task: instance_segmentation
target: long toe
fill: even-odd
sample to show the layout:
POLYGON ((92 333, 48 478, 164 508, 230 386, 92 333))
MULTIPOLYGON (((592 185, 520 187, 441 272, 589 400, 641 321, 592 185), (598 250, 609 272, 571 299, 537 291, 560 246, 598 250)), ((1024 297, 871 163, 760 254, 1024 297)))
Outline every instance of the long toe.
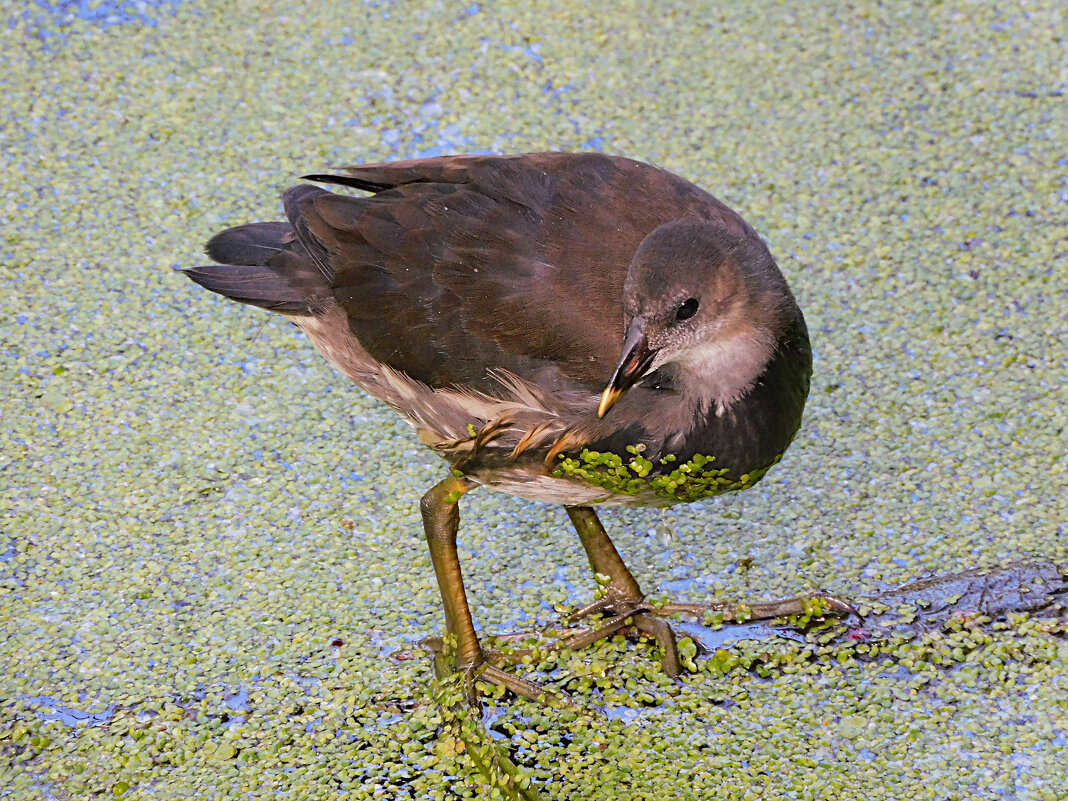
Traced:
POLYGON ((787 617, 797 617, 814 620, 830 617, 860 616, 855 607, 845 600, 829 594, 818 593, 786 599, 763 602, 720 602, 698 603, 672 602, 657 605, 654 612, 663 615, 681 613, 703 617, 711 613, 717 615, 722 622, 735 622, 742 623, 754 620, 765 620, 787 617))
POLYGON ((859 616, 857 610, 847 601, 828 594, 815 594, 786 599, 763 602, 713 602, 697 603, 675 602, 652 604, 641 597, 625 598, 606 596, 582 607, 563 619, 567 625, 601 614, 601 619, 585 626, 572 627, 564 636, 562 647, 576 651, 618 633, 646 634, 656 639, 662 651, 662 663, 665 674, 674 678, 681 674, 683 663, 678 650, 678 636, 667 618, 677 615, 692 616, 702 621, 728 624, 788 618, 801 627, 833 617, 859 616))

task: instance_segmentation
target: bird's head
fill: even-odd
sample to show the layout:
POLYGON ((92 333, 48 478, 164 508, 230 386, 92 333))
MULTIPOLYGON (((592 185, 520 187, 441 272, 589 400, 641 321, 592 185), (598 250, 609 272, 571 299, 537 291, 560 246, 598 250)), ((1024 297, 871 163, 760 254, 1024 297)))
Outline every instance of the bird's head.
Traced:
POLYGON ((630 265, 623 291, 624 341, 618 364, 601 398, 597 416, 603 417, 625 392, 648 375, 661 369, 677 378, 706 387, 708 396, 722 406, 749 387, 774 353, 775 346, 796 305, 788 287, 762 240, 749 229, 730 230, 721 222, 705 220, 681 220, 657 226, 641 243, 630 265))

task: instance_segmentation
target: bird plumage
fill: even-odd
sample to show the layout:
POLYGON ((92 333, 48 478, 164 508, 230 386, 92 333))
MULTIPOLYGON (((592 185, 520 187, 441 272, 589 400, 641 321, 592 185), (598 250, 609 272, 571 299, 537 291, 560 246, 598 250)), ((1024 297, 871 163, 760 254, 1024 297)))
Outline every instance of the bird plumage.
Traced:
POLYGON ((302 327, 325 355, 358 384, 395 407, 415 425, 424 441, 454 463, 460 460, 475 479, 525 496, 565 501, 664 502, 640 492, 631 497, 603 497, 603 491, 550 480, 554 465, 539 465, 555 444, 552 458, 583 449, 626 454, 628 446, 642 445, 652 457, 714 455, 719 465, 741 475, 766 467, 785 450, 801 419, 811 362, 803 319, 761 239, 736 213, 696 186, 659 168, 622 158, 593 154, 544 153, 510 157, 462 156, 354 166, 311 179, 372 192, 372 196, 347 196, 303 184, 289 189, 282 199, 288 222, 252 223, 227 230, 209 240, 207 254, 220 264, 187 270, 193 281, 234 300, 282 313, 302 327), (688 243, 652 244, 652 294, 705 251, 748 265, 732 279, 765 284, 750 305, 773 324, 767 348, 745 348, 746 331, 735 345, 705 354, 713 373, 691 385, 665 364, 628 392, 605 421, 596 418, 597 397, 618 359, 624 324, 624 287, 634 255, 653 231, 679 220, 691 221, 688 243), (705 385, 733 391, 730 406, 712 403, 695 390, 705 385), (733 371, 750 371, 744 383, 733 371))

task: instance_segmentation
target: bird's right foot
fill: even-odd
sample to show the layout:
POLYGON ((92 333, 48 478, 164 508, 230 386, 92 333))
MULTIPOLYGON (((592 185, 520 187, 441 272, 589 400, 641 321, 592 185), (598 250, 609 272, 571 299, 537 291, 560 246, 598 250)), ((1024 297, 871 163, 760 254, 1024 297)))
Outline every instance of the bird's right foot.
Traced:
POLYGON ((553 690, 515 675, 499 665, 511 661, 509 655, 491 652, 488 658, 482 655, 466 664, 456 664, 452 651, 441 637, 431 637, 423 640, 420 644, 433 653, 435 674, 440 681, 459 673, 464 676, 464 690, 468 703, 478 708, 481 704, 477 682, 503 687, 521 697, 555 707, 578 708, 578 704, 566 693, 553 690))

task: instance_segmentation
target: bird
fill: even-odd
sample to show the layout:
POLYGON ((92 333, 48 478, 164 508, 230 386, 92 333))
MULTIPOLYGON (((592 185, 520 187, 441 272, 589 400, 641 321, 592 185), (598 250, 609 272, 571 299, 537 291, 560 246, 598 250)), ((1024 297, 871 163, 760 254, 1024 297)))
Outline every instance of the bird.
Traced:
MULTIPOLYGON (((460 498, 479 486, 565 507, 602 587, 599 598, 575 611, 566 621, 600 620, 565 642, 576 649, 626 628, 647 632, 661 645, 663 670, 673 677, 682 672, 675 634, 667 614, 729 608, 722 604, 674 603, 654 608, 623 560, 594 509, 611 506, 669 506, 750 488, 780 459, 799 429, 812 375, 812 353, 804 316, 765 242, 739 214, 692 182, 652 164, 596 152, 546 152, 511 155, 466 154, 362 164, 311 174, 282 194, 285 221, 255 222, 223 230, 204 246, 213 264, 185 269, 184 274, 208 291, 282 315, 297 325, 341 374, 394 409, 447 464, 446 474, 420 501, 422 521, 442 599, 450 656, 442 671, 464 674, 470 700, 477 702, 474 678, 547 703, 564 696, 490 662, 474 627, 457 552, 460 498)), ((797 598, 746 606, 753 618, 801 612, 807 599, 797 598)), ((827 595, 830 613, 849 613, 849 604, 827 595)))

